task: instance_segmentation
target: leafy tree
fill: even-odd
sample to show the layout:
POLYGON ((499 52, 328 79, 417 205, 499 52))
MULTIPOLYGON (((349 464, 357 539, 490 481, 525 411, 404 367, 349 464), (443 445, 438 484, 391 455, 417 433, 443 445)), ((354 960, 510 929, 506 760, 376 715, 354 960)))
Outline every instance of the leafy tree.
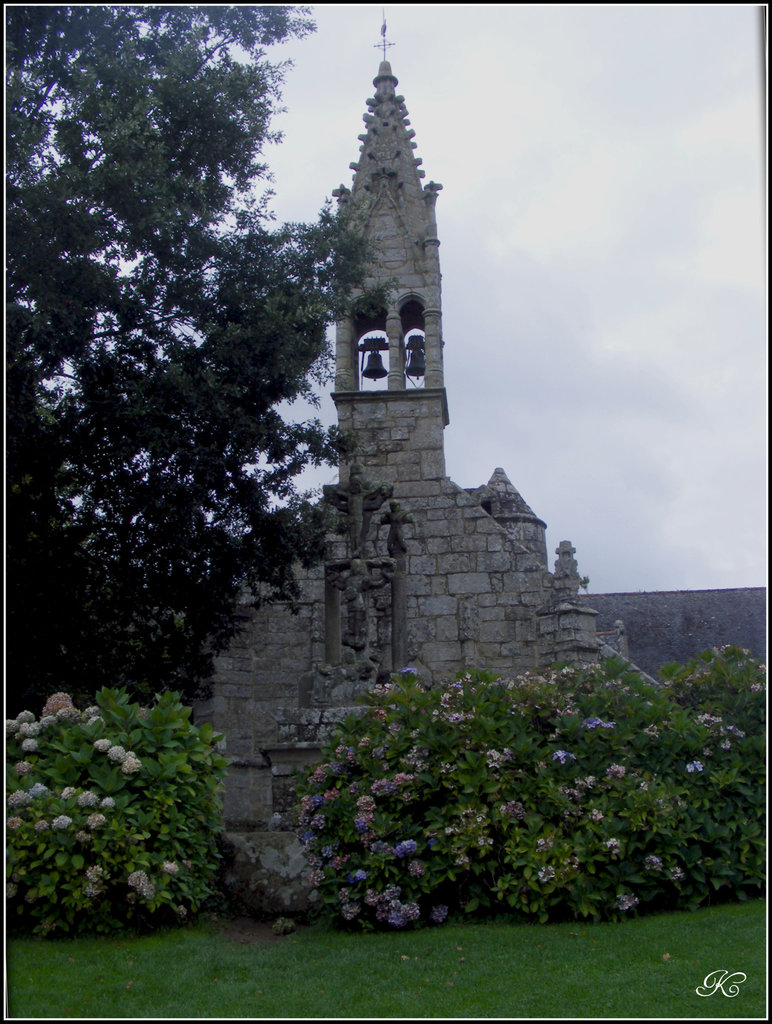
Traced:
POLYGON ((211 668, 211 656, 233 636, 236 600, 245 588, 254 601, 294 597, 293 562, 309 562, 320 550, 320 515, 292 483, 303 466, 336 460, 341 440, 317 421, 291 422, 282 412, 293 399, 308 398, 330 367, 326 331, 363 265, 360 236, 325 208, 315 224, 275 226, 269 213, 265 146, 278 137, 270 129, 285 66, 267 60, 265 46, 312 30, 306 9, 281 6, 84 6, 6 7, 7 59, 7 663, 12 711, 51 691, 93 692, 103 685, 123 685, 142 696, 170 686, 189 695, 211 668))

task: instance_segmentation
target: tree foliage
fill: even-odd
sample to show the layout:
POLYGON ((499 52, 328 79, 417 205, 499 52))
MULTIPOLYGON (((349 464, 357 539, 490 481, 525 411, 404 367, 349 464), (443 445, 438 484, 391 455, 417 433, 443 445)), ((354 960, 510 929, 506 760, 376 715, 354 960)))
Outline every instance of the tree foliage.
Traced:
POLYGON ((326 208, 312 225, 275 225, 271 219, 265 154, 285 65, 267 59, 266 46, 313 29, 303 7, 85 6, 7 7, 7 572, 9 677, 22 682, 8 700, 12 708, 63 687, 76 694, 115 684, 145 695, 168 686, 188 693, 210 670, 211 657, 233 634, 236 597, 245 587, 254 600, 294 595, 293 563, 310 561, 320 550, 319 512, 296 491, 294 479, 303 466, 336 460, 340 439, 316 420, 295 423, 281 411, 296 398, 308 398, 330 367, 326 331, 363 265, 360 237, 326 208))

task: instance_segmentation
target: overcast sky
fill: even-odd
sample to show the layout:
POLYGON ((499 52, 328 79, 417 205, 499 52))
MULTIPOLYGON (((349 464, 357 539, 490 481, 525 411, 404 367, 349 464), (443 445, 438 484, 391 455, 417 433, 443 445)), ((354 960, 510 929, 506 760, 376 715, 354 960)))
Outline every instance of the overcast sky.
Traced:
MULTIPOLYGON (((559 541, 571 539, 591 593, 765 586, 767 558, 767 383, 764 84, 759 6, 393 5, 385 7, 390 61, 408 110, 426 177, 444 184, 437 206, 443 288, 443 328, 450 423, 445 433, 447 473, 461 487, 479 486, 501 465, 536 514, 546 521, 550 568, 559 541)), ((281 220, 311 220, 337 185, 351 185, 366 105, 378 67, 381 5, 316 5, 316 34, 270 52, 296 61, 284 88, 283 143, 268 153, 277 192, 274 208, 281 220)), ((326 400, 323 415, 334 423, 334 407, 326 400)))

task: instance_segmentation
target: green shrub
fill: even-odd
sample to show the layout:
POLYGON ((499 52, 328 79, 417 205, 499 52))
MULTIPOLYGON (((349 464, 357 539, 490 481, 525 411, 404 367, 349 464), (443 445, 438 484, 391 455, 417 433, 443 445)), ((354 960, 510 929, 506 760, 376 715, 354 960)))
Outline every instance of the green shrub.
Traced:
POLYGON ((27 710, 7 722, 7 904, 9 925, 38 934, 91 932, 112 933, 128 927, 147 927, 187 919, 212 894, 219 858, 217 839, 221 830, 220 789, 227 761, 215 751, 216 737, 208 723, 198 728, 190 723, 190 711, 174 693, 163 693, 151 709, 130 702, 126 692, 104 689, 96 695, 96 705, 80 712, 65 693, 52 695, 38 720, 27 710))
POLYGON ((652 686, 618 660, 580 670, 566 667, 505 680, 479 671, 427 690, 409 668, 366 696, 362 715, 347 719, 335 740, 323 750, 324 762, 307 770, 299 784, 299 836, 304 844, 320 909, 336 921, 367 927, 403 927, 415 922, 440 922, 449 913, 503 913, 541 922, 566 918, 616 919, 644 909, 691 908, 715 899, 741 899, 762 893, 764 872, 764 743, 765 669, 737 647, 707 654, 682 670, 671 666, 664 686, 652 686))

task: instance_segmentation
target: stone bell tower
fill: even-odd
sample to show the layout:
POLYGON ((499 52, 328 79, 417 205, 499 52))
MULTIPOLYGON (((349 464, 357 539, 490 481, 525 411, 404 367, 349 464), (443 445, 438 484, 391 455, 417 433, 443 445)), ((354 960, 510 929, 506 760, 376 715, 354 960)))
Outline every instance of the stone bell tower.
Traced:
POLYGON ((414 156, 415 145, 404 98, 396 93, 397 80, 388 61, 383 60, 374 81, 375 93, 368 103, 359 161, 351 164, 355 174, 351 190, 342 185, 333 194, 360 217, 374 253, 368 284, 382 287, 388 298, 378 309, 355 303, 352 314, 337 325, 335 399, 340 427, 357 435, 358 454, 373 476, 396 485, 445 477, 443 431, 449 420, 444 383, 440 272, 435 207, 440 185, 433 182, 422 185, 421 159, 414 156))

